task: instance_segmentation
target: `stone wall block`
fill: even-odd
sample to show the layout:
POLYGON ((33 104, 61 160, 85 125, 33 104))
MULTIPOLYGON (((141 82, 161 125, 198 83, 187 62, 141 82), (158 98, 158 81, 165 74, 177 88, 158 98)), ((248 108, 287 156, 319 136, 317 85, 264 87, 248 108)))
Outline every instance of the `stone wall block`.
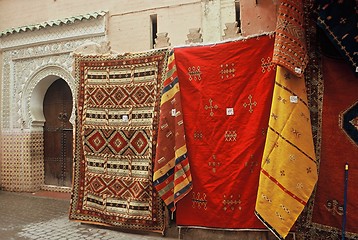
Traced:
POLYGON ((224 30, 223 40, 227 39, 231 39, 240 37, 241 36, 240 29, 238 26, 238 24, 235 20, 235 22, 229 23, 225 23, 226 28, 224 30))
POLYGON ((188 40, 186 40, 186 44, 195 43, 199 43, 203 42, 202 35, 200 32, 201 29, 199 28, 193 28, 189 29, 189 34, 187 36, 188 40))
POLYGON ((162 33, 157 33, 157 38, 155 40, 154 48, 162 48, 169 47, 171 45, 169 41, 170 40, 168 36, 168 33, 166 32, 160 32, 162 33))

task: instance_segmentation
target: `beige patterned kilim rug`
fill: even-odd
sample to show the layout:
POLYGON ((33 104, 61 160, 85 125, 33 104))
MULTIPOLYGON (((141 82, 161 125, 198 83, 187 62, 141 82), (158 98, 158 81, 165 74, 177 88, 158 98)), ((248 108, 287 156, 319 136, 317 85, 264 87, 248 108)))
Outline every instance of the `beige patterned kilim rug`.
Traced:
POLYGON ((120 227, 124 229, 163 232, 165 225, 165 214, 163 204, 153 187, 152 175, 158 120, 161 88, 165 73, 167 61, 167 50, 156 50, 148 52, 122 55, 116 57, 84 56, 77 56, 75 64, 76 72, 76 78, 79 82, 78 89, 78 96, 74 154, 74 176, 72 198, 70 212, 70 219, 83 222, 120 227))

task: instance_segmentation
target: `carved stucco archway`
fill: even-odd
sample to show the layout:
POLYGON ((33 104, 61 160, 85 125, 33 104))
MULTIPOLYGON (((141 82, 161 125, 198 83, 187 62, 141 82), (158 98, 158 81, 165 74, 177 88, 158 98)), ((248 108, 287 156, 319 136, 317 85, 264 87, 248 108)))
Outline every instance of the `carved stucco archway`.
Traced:
MULTIPOLYGON (((77 86, 76 81, 72 75, 73 51, 88 42, 100 43, 106 39, 108 16, 107 12, 101 12, 92 13, 58 20, 54 22, 62 24, 52 24, 54 21, 47 21, 45 26, 38 24, 39 28, 33 31, 27 26, 19 32, 15 30, 2 35, 0 41, 0 48, 2 52, 2 75, 1 79, 2 91, 1 98, 2 104, 0 113, 1 125, 2 149, 7 149, 7 154, 0 154, 0 176, 1 186, 4 190, 15 191, 37 191, 44 188, 44 142, 43 136, 45 120, 43 110, 43 103, 45 95, 50 85, 59 78, 63 79, 71 89, 73 105, 70 121, 74 126, 75 120, 75 105, 77 97, 77 86)), ((58 191, 68 191, 61 189, 46 189, 58 191)))
MULTIPOLYGON (((58 65, 46 65, 48 66, 43 66, 32 75, 27 82, 27 85, 24 90, 22 105, 23 114, 23 127, 41 131, 45 121, 45 118, 43 112, 43 101, 47 90, 52 83, 57 79, 62 78, 68 84, 70 88, 72 93, 73 103, 77 102, 76 101, 77 95, 76 88, 76 84, 74 79, 69 71, 65 70, 62 66, 58 65)), ((70 119, 70 123, 74 124, 75 118, 75 104, 73 104, 73 107, 70 119)))
POLYGON ((75 105, 77 97, 76 88, 76 83, 70 72, 71 69, 67 70, 62 65, 51 64, 50 64, 39 67, 28 79, 25 84, 22 98, 22 127, 28 131, 31 141, 28 143, 30 148, 36 149, 36 157, 29 159, 33 169, 38 169, 36 180, 34 184, 35 190, 43 189, 44 190, 69 192, 71 188, 56 186, 46 186, 44 178, 44 148, 43 135, 45 120, 43 109, 43 103, 46 92, 53 82, 61 78, 67 83, 71 90, 73 104, 71 116, 69 121, 74 125, 75 119, 75 105), (38 141, 40 137, 42 140, 38 141))

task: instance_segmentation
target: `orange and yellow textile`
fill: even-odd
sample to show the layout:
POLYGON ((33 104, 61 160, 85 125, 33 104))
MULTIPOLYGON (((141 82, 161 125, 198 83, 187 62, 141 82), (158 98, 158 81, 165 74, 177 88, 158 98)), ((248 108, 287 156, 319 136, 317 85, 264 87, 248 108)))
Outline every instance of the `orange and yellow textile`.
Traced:
POLYGON ((275 45, 273 57, 273 62, 286 68, 292 73, 298 77, 302 76, 308 62, 308 58, 306 49, 305 38, 305 33, 303 25, 304 23, 303 6, 303 2, 299 0, 281 0, 280 6, 278 12, 277 22, 275 31, 276 35, 275 40, 275 45))
POLYGON ((281 66, 277 66, 277 70, 267 136, 265 146, 261 167, 260 177, 256 203, 255 212, 258 217, 278 238, 283 239, 287 236, 290 230, 301 213, 311 194, 317 181, 317 168, 312 135, 309 109, 307 103, 307 96, 304 78, 298 78, 281 66))
POLYGON ((179 84, 175 61, 174 51, 172 51, 169 56, 168 63, 167 75, 162 92, 160 111, 160 116, 158 136, 155 162, 154 165, 154 174, 153 179, 154 185, 160 196, 171 211, 175 211, 176 207, 175 204, 189 192, 192 188, 192 182, 189 163, 187 155, 187 151, 185 139, 183 119, 179 84))

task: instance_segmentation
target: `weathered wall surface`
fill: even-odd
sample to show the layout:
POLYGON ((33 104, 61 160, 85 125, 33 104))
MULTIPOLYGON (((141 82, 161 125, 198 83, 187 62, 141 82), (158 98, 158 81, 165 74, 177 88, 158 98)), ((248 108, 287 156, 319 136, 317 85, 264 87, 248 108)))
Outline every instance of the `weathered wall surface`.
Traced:
POLYGON ((251 0, 173 0, 150 1, 142 0, 122 1, 114 0, 103 1, 93 0, 80 1, 64 0, 33 0, 29 1, 17 0, 1 0, 0 5, 0 31, 13 27, 29 25, 51 20, 61 19, 102 10, 108 11, 108 23, 107 36, 114 50, 121 52, 141 51, 151 49, 151 23, 150 16, 156 14, 157 20, 158 32, 167 32, 171 46, 176 46, 185 44, 190 29, 199 27, 203 42, 212 42, 221 41, 224 34, 225 24, 234 22, 236 18, 235 13, 235 2, 239 3, 240 9, 241 31, 244 36, 275 30, 277 1, 273 0, 263 0, 259 1, 251 0))
POLYGON ((255 34, 266 32, 274 31, 276 24, 277 8, 278 10, 277 0, 246 0, 244 1, 240 1, 241 19, 241 24, 242 32, 244 36, 255 34))
POLYGON ((107 38, 111 43, 113 49, 120 52, 143 51, 151 48, 150 44, 151 40, 151 24, 150 15, 157 14, 157 20, 158 32, 168 32, 168 36, 172 45, 184 44, 185 40, 190 28, 201 28, 201 5, 200 1, 194 0, 177 0, 147 1, 143 0, 125 1, 124 0, 118 1, 114 0, 104 1, 91 0, 85 1, 57 0, 34 0, 30 1, 16 0, 11 1, 0 1, 0 30, 15 27, 29 25, 51 20, 62 19, 69 17, 103 10, 108 12, 107 38))

